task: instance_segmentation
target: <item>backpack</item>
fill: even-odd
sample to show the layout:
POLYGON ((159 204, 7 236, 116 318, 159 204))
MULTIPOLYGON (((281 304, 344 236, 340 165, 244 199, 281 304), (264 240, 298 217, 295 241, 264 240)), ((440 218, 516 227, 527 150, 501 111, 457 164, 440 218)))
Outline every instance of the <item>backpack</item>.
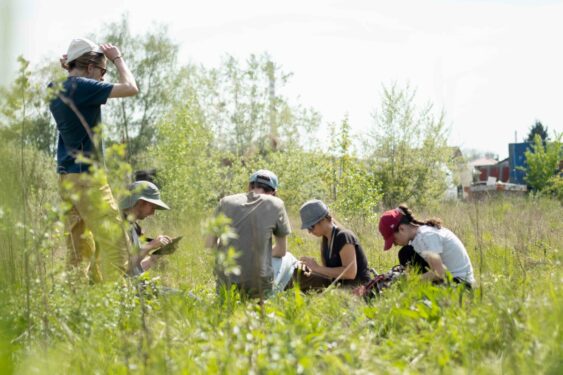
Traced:
POLYGON ((359 286, 353 289, 352 292, 353 294, 358 296, 363 297, 367 300, 371 299, 373 296, 380 295, 383 291, 383 289, 390 287, 394 283, 404 276, 405 271, 405 267, 401 265, 395 265, 391 270, 387 272, 382 274, 378 274, 374 269, 369 270, 374 274, 374 278, 365 284, 359 286))

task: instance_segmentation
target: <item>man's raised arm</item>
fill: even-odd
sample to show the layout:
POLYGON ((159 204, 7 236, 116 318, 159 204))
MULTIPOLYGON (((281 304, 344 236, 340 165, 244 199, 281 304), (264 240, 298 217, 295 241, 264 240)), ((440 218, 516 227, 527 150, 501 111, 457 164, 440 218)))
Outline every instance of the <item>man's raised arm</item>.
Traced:
POLYGON ((121 53, 117 47, 110 44, 103 44, 99 46, 106 58, 113 62, 117 69, 119 83, 114 84, 113 88, 110 94, 110 98, 128 97, 136 95, 139 91, 133 75, 127 66, 121 53))

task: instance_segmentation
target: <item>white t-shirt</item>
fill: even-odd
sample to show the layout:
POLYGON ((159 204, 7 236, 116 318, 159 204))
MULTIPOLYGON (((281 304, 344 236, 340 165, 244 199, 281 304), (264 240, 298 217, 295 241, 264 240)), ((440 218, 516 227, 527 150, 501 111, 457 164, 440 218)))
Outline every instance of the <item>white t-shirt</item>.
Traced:
POLYGON ((439 254, 443 263, 452 275, 472 284, 475 282, 472 265, 466 250, 463 244, 455 234, 446 228, 437 228, 425 225, 418 227, 417 233, 411 244, 416 252, 423 257, 423 252, 431 252, 439 254))

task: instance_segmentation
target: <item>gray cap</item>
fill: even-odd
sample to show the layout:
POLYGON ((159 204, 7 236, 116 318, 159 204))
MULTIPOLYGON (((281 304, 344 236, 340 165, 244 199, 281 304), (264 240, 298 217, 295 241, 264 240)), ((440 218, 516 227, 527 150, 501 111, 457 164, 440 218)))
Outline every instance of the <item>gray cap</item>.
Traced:
POLYGON ((251 183, 255 182, 264 184, 270 187, 274 190, 277 190, 278 186, 278 177, 272 172, 268 170, 262 169, 264 170, 259 170, 253 173, 250 178, 249 181, 251 183))
POLYGON ((131 195, 125 198, 121 201, 119 205, 121 210, 129 209, 133 207, 139 200, 143 200, 155 204, 157 209, 163 209, 167 210, 171 208, 163 202, 160 197, 160 191, 156 185, 148 181, 136 181, 128 187, 131 195))
POLYGON ((301 220, 302 222, 301 229, 306 229, 310 228, 321 220, 329 214, 329 210, 325 203, 320 200, 314 199, 306 202, 301 206, 300 211, 301 220))

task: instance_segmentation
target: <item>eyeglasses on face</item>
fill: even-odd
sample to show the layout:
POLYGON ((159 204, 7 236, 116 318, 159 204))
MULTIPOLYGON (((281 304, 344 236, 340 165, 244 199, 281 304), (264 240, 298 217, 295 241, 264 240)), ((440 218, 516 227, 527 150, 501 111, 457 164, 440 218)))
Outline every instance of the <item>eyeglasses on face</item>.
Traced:
POLYGON ((106 74, 107 70, 107 69, 98 65, 97 64, 95 61, 90 60, 89 62, 97 68, 100 69, 101 75, 102 77, 106 74))

